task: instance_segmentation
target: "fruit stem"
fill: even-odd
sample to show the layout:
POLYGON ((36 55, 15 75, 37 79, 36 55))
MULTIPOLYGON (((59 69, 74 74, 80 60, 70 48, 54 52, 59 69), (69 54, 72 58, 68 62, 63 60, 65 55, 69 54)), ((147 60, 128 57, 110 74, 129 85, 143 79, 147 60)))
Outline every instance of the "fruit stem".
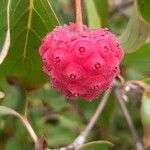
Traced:
POLYGON ((81 0, 75 0, 76 16, 76 23, 82 25, 83 24, 82 17, 82 11, 81 0))
POLYGON ((122 99, 122 94, 123 94, 121 89, 116 89, 115 91, 116 97, 120 106, 121 109, 127 122, 129 128, 131 132, 133 140, 136 150, 144 150, 142 143, 140 141, 137 133, 133 123, 129 112, 123 98, 122 99))

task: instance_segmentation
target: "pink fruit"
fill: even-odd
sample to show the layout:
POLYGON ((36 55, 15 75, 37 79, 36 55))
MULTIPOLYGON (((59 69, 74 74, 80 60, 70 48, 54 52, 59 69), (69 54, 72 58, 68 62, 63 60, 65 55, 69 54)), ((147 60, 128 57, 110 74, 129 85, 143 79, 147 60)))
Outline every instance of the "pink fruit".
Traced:
POLYGON ((122 59, 124 54, 122 49, 117 40, 114 34, 110 32, 105 28, 94 29, 90 29, 85 25, 79 25, 71 23, 72 24, 57 27, 50 33, 47 34, 43 40, 39 49, 39 52, 42 58, 43 62, 43 70, 50 78, 52 86, 68 97, 73 98, 77 96, 80 96, 90 101, 96 97, 101 93, 106 90, 112 86, 113 79, 118 76, 120 72, 119 65, 122 59))

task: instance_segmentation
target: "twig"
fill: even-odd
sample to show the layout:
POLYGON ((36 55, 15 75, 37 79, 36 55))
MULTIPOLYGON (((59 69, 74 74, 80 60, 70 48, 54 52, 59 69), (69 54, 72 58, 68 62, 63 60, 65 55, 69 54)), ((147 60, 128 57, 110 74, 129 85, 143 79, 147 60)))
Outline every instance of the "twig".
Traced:
POLYGON ((116 89, 115 92, 116 96, 120 106, 125 118, 126 118, 127 123, 132 135, 134 143, 135 143, 135 146, 136 150, 144 150, 143 146, 139 140, 139 138, 136 131, 134 126, 130 115, 125 103, 124 102, 123 98, 122 97, 122 91, 120 89, 116 89))
POLYGON ((83 131, 74 141, 71 145, 68 146, 68 148, 72 149, 76 148, 81 145, 85 143, 83 142, 85 142, 88 135, 98 119, 98 118, 101 114, 107 102, 111 92, 111 89, 110 89, 105 92, 103 97, 93 116, 91 118, 85 129, 83 131))
POLYGON ((75 0, 75 4, 76 14, 76 23, 81 24, 83 23, 82 18, 82 11, 81 0, 75 0))

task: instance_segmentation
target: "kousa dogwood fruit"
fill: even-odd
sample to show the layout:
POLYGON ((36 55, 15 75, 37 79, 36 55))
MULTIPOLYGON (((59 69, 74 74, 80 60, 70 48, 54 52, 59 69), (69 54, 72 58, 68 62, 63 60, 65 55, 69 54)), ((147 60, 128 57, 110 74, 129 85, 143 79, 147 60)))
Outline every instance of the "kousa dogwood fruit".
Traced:
POLYGON ((123 57, 123 51, 116 37, 113 33, 109 32, 107 28, 90 29, 85 25, 80 25, 72 23, 70 24, 56 27, 53 31, 47 34, 42 41, 41 45, 39 49, 39 52, 42 58, 43 64, 43 69, 45 73, 49 76, 52 87, 57 88, 59 92, 63 93, 65 95, 70 98, 74 98, 77 96, 83 97, 85 99, 90 101, 96 97, 104 91, 112 87, 113 79, 118 76, 120 72, 119 65, 123 57))

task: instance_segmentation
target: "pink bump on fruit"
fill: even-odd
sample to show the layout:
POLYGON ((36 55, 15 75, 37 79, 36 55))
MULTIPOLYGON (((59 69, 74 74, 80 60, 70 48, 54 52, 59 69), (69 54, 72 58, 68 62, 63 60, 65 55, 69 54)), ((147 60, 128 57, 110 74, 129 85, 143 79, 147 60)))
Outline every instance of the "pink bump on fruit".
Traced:
POLYGON ((43 62, 43 68, 44 72, 48 75, 51 81, 52 86, 68 97, 72 99, 78 96, 82 97, 89 101, 90 101, 96 97, 104 91, 111 88, 114 78, 118 76, 120 72, 119 65, 122 59, 124 54, 122 49, 117 40, 114 34, 110 32, 105 28, 94 29, 90 29, 85 25, 79 25, 72 23, 68 25, 60 26, 56 27, 53 31, 47 34, 43 40, 39 49, 39 52, 42 58, 43 62))

